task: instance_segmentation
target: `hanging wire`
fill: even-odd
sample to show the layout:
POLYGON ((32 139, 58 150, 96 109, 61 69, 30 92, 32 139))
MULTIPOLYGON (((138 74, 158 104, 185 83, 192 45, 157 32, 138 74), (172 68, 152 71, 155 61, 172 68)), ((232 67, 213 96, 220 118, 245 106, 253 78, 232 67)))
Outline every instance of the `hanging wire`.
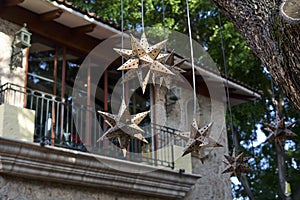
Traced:
POLYGON ((141 8, 142 22, 142 31, 145 32, 144 27, 144 0, 141 0, 141 8))
MULTIPOLYGON (((166 30, 165 15, 165 7, 166 9, 164 2, 164 0, 162 0, 162 4, 163 14, 163 40, 167 39, 166 38, 166 30)), ((167 52, 167 50, 166 43, 163 48, 163 51, 166 52, 167 52)))
POLYGON ((274 85, 273 79, 272 78, 270 74, 270 79, 272 90, 272 99, 273 97, 272 101, 275 107, 274 110, 275 108, 275 120, 279 119, 279 118, 278 103, 280 103, 276 101, 274 85))
POLYGON ((226 80, 225 84, 226 90, 227 101, 230 118, 230 126, 232 137, 234 147, 236 151, 238 151, 238 147, 236 142, 237 142, 235 137, 234 130, 233 121, 232 112, 230 99, 229 88, 228 77, 227 68, 227 64, 225 52, 224 43, 223 32, 222 34, 223 28, 221 20, 220 13, 219 11, 218 19, 220 28, 220 32, 221 44, 223 60, 224 70, 226 80))
POLYGON ((188 25, 189 37, 190 49, 191 63, 192 67, 193 83, 193 95, 194 105, 193 110, 194 108, 193 115, 194 119, 196 119, 196 107, 197 103, 196 94, 196 86, 195 73, 194 58, 193 51, 192 38, 191 29, 190 18, 189 7, 188 0, 186 0, 187 12, 188 25))
MULTIPOLYGON (((164 41, 166 38, 166 26, 165 15, 165 10, 166 12, 165 8, 166 10, 165 6, 165 2, 166 1, 162 0, 163 14, 163 18, 164 32, 164 41)), ((166 47, 167 46, 163 47, 166 48, 166 47)))
MULTIPOLYGON (((123 50, 124 46, 124 13, 123 0, 121 0, 121 47, 123 50)), ((123 81, 124 81, 124 70, 122 70, 122 98, 125 99, 125 85, 123 81)), ((122 55, 122 66, 124 63, 124 59, 122 55)))

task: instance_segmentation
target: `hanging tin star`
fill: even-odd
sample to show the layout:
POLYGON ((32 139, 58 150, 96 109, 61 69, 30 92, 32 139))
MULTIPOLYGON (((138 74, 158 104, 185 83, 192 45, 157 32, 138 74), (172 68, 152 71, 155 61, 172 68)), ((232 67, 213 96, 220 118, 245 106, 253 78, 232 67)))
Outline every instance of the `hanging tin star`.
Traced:
POLYGON ((122 56, 127 60, 122 66, 117 69, 120 70, 130 70, 128 71, 135 70, 124 77, 123 83, 137 76, 138 76, 141 87, 144 93, 147 84, 150 78, 151 72, 152 74, 152 80, 155 80, 155 75, 153 72, 157 72, 174 75, 172 71, 162 64, 161 61, 169 54, 162 54, 160 53, 165 44, 168 40, 165 40, 150 47, 147 39, 145 33, 143 33, 139 42, 132 34, 131 37, 131 44, 132 50, 122 49, 118 49, 114 48, 115 51, 122 56))
POLYGON ((282 149, 284 146, 285 140, 289 139, 293 139, 297 136, 296 133, 295 133, 290 130, 292 127, 296 122, 292 122, 286 125, 284 121, 284 118, 280 118, 282 119, 277 119, 277 121, 275 125, 269 124, 265 124, 266 128, 263 129, 267 131, 270 133, 265 142, 272 141, 278 142, 282 149))
POLYGON ((249 171, 250 169, 247 162, 248 161, 250 157, 244 157, 242 152, 238 156, 235 149, 233 149, 232 156, 226 155, 223 156, 227 159, 222 161, 225 163, 225 168, 222 174, 226 173, 230 173, 230 176, 235 176, 240 177, 242 173, 245 173, 249 171))
MULTIPOLYGON (((177 61, 175 61, 174 56, 175 56, 174 49, 169 55, 165 61, 165 64, 170 71, 176 76, 176 80, 183 81, 180 73, 186 72, 183 70, 179 67, 187 60, 185 59, 181 59, 177 61)), ((174 76, 172 75, 167 74, 163 74, 159 72, 154 72, 159 80, 159 84, 160 86, 164 84, 167 88, 170 88, 171 84, 174 79, 174 76)))
POLYGON ((183 140, 187 141, 187 144, 183 151, 182 157, 192 152, 195 152, 200 153, 198 152, 202 149, 200 148, 211 147, 223 147, 223 145, 222 145, 217 142, 212 138, 208 135, 210 135, 210 129, 213 123, 212 122, 199 129, 195 119, 194 119, 192 124, 191 127, 190 137, 187 137, 187 134, 183 135, 179 135, 183 140))
POLYGON ((148 141, 144 138, 143 133, 144 135, 144 130, 139 127, 138 124, 147 116, 150 111, 148 111, 133 115, 130 115, 129 111, 126 105, 124 100, 123 99, 119 110, 119 111, 117 115, 108 113, 106 112, 98 111, 105 121, 110 127, 111 128, 104 133, 104 134, 97 142, 104 139, 104 137, 111 138, 116 138, 116 136, 119 140, 120 146, 123 152, 125 158, 126 155, 128 143, 131 137, 138 139, 146 143, 148 143, 148 141))

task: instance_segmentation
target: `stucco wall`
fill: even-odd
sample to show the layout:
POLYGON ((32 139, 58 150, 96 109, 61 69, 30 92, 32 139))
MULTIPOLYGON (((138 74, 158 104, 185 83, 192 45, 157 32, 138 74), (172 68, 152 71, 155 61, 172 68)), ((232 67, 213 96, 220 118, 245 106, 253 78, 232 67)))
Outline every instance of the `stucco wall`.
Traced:
MULTIPOLYGON (((25 74, 26 58, 25 60, 23 56, 23 61, 22 66, 20 66, 12 70, 10 68, 10 61, 11 53, 12 49, 11 44, 13 40, 14 33, 20 29, 21 27, 10 22, 0 18, 0 46, 1 44, 0 53, 0 85, 2 85, 8 82, 16 84, 24 87, 25 85, 25 74)), ((14 105, 21 106, 23 106, 23 102, 14 102, 14 105)), ((25 55, 28 49, 24 49, 26 50, 23 50, 23 55, 25 55)))

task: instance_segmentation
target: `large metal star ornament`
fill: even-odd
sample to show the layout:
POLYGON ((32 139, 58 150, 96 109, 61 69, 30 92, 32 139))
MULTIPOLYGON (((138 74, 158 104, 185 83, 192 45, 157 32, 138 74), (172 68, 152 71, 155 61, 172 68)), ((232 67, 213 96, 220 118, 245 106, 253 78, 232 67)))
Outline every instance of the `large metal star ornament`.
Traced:
POLYGON ((286 124, 285 125, 284 118, 279 119, 278 117, 276 124, 275 125, 269 124, 265 124, 266 128, 263 129, 267 131, 270 133, 268 137, 266 138, 265 142, 274 141, 278 143, 282 149, 284 146, 285 140, 289 139, 293 139, 298 135, 290 130, 296 122, 293 122, 286 124))
POLYGON ((123 65, 118 68, 118 70, 129 70, 130 73, 124 78, 123 82, 126 82, 134 77, 138 77, 143 93, 145 92, 146 86, 150 78, 151 73, 152 73, 152 80, 155 80, 155 74, 151 72, 157 72, 173 75, 175 74, 163 64, 161 62, 164 58, 168 56, 168 54, 164 54, 160 53, 165 44, 167 41, 167 39, 152 46, 150 46, 146 37, 145 33, 143 33, 139 42, 132 34, 131 37, 131 44, 132 50, 125 49, 121 49, 113 48, 116 52, 127 60, 123 65))
MULTIPOLYGON (((192 125, 191 126, 190 136, 188 138, 187 134, 178 135, 184 140, 187 141, 187 144, 183 151, 182 157, 192 152, 196 152, 199 153, 199 152, 202 148, 209 147, 223 147, 223 145, 222 145, 210 137, 210 130, 213 123, 212 122, 199 129, 196 121, 194 118, 192 125)), ((202 159, 201 162, 203 162, 202 159)), ((203 157, 204 159, 204 154, 203 157)))
POLYGON ((144 134, 144 130, 139 127, 138 124, 148 115, 150 111, 148 111, 133 115, 130 115, 129 111, 126 105, 124 100, 123 99, 119 110, 119 111, 117 115, 108 113, 106 112, 98 111, 105 121, 110 127, 104 134, 101 138, 99 138, 97 142, 100 140, 102 140, 106 137, 110 139, 111 138, 118 138, 119 140, 120 148, 122 149, 124 157, 126 156, 127 148, 131 137, 138 139, 146 143, 148 143, 148 142, 143 135, 144 134))
POLYGON ((245 157, 244 158, 243 153, 241 153, 237 155, 237 153, 235 149, 233 149, 232 156, 226 155, 223 156, 227 159, 222 161, 225 163, 225 168, 222 174, 226 173, 230 173, 230 176, 235 176, 240 177, 242 173, 246 173, 246 172, 250 171, 250 167, 248 165, 247 161, 248 161, 250 157, 245 157))

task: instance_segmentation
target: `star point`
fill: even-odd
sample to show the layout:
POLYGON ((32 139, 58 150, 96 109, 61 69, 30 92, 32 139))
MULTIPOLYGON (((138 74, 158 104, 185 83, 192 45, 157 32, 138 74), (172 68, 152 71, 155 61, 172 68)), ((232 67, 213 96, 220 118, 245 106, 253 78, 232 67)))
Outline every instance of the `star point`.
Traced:
POLYGON ((174 80, 177 80, 183 82, 183 78, 181 77, 181 73, 186 72, 179 67, 187 60, 185 59, 181 59, 175 62, 175 53, 173 49, 172 51, 164 61, 165 64, 167 68, 168 69, 175 75, 164 74, 159 72, 155 72, 156 74, 157 79, 159 79, 159 85, 161 86, 164 84, 168 88, 170 88, 171 84, 174 80), (176 76, 176 79, 173 78, 174 75, 176 76))

